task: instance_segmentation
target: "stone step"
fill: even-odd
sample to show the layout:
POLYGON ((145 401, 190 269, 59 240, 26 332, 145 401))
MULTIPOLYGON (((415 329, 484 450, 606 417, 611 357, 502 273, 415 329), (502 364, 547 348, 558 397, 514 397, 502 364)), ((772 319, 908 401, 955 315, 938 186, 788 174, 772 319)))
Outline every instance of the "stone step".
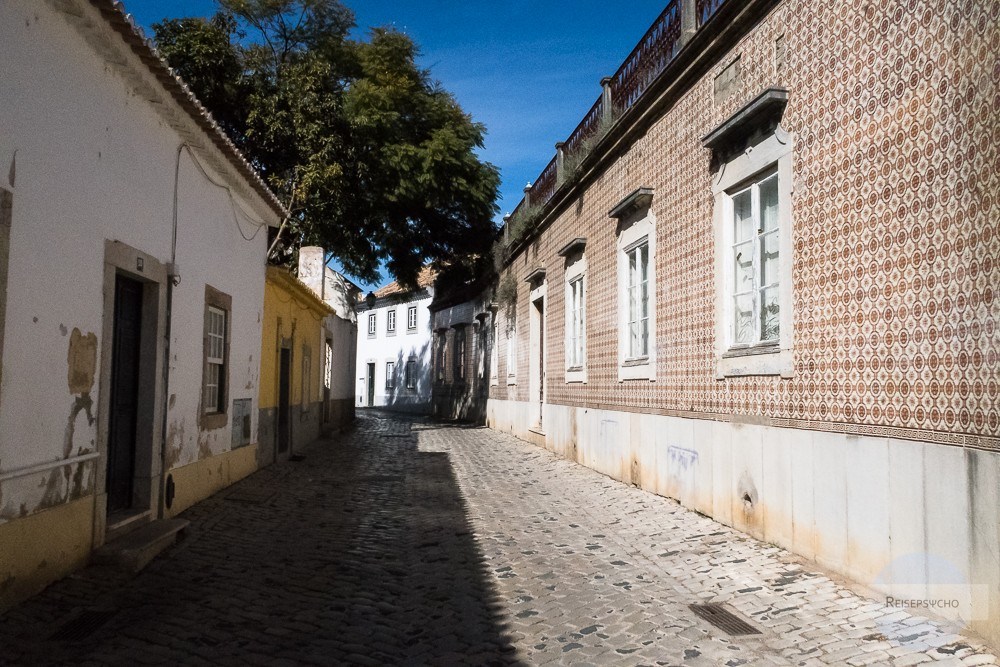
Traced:
POLYGON ((95 563, 107 565, 132 573, 138 573, 159 554, 180 539, 190 522, 182 519, 170 519, 151 522, 107 544, 95 551, 93 559, 95 563))

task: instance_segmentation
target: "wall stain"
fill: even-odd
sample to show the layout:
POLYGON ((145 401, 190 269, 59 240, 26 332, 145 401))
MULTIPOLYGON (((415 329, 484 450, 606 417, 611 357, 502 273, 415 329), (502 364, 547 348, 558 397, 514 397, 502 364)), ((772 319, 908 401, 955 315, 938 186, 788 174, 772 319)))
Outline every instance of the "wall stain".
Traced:
POLYGON ((70 337, 68 356, 68 386, 71 394, 86 394, 90 392, 93 386, 96 369, 97 347, 97 336, 91 332, 84 335, 78 328, 74 328, 70 337))
POLYGON ((213 455, 208 439, 203 437, 204 438, 199 438, 199 453, 198 460, 202 460, 213 457, 213 455))
POLYGON ((84 393, 74 399, 69 416, 64 438, 64 458, 68 458, 72 455, 73 449, 73 442, 75 434, 76 420, 81 412, 85 412, 88 425, 93 426, 95 419, 92 412, 93 406, 93 402, 89 393, 84 393))
POLYGON ((0 594, 4 593, 12 587, 16 582, 16 578, 13 576, 9 576, 1 581, 0 582, 0 594))
POLYGON ((165 457, 165 472, 173 469, 180 458, 183 448, 185 423, 183 418, 179 425, 175 422, 171 423, 168 429, 165 457))

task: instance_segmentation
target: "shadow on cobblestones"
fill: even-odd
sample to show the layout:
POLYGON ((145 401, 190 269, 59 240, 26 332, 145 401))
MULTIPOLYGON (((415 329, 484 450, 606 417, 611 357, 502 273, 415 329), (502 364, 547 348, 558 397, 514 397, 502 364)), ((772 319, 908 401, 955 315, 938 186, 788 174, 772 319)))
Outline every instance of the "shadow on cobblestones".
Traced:
POLYGON ((517 659, 500 617, 500 606, 474 536, 448 453, 420 451, 416 439, 420 428, 454 428, 366 411, 353 432, 307 447, 304 461, 273 465, 184 513, 191 520, 190 537, 130 580, 91 567, 59 583, 0 618, 0 662, 7 664, 454 664, 513 664, 517 659), (115 610, 110 620, 82 642, 59 642, 47 638, 78 613, 97 609, 115 610))

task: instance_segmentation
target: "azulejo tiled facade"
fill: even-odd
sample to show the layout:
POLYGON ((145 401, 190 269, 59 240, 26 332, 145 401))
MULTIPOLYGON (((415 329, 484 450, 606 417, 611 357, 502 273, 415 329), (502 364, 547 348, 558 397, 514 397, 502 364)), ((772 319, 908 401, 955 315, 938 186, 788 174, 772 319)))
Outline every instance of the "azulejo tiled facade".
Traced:
MULTIPOLYGON (((1000 4, 911 0, 778 1, 725 0, 712 20, 692 28, 658 77, 549 195, 532 233, 515 242, 497 284, 516 287, 517 299, 493 310, 496 346, 486 421, 615 477, 673 497, 722 521, 796 551, 882 591, 907 594, 904 584, 936 585, 933 573, 916 582, 885 579, 892 563, 916 553, 952 564, 978 593, 972 628, 1000 643, 1000 499, 1000 170, 1000 4), (757 326, 758 346, 738 350, 725 340, 735 323, 733 278, 751 264, 732 237, 735 191, 753 191, 754 220, 766 220, 766 176, 778 173, 778 203, 789 244, 760 249, 752 265, 755 289, 771 279, 790 289, 769 314, 781 313, 780 336, 757 326), (584 373, 569 372, 566 354, 568 258, 559 251, 578 238, 586 267, 584 373), (647 268, 620 241, 636 220, 652 226, 647 268), (647 325, 650 350, 637 359, 623 359, 621 336, 640 336, 647 325), (649 275, 648 313, 634 304, 631 288, 649 275), (638 193, 652 190, 644 209, 610 217, 638 193), (745 135, 727 148, 710 139, 730 132, 745 135), (761 168, 761 149, 785 156, 761 168), (756 163, 738 184, 732 170, 756 163), (647 373, 622 372, 644 362, 653 366, 647 373), (544 267, 541 283, 525 280, 544 267), (532 382, 541 359, 541 388, 532 382), (771 276, 767 256, 780 268, 771 276)), ((503 289, 479 297, 487 305, 503 289)))
MULTIPOLYGON (((583 228, 590 275, 587 303, 588 384, 564 384, 563 346, 551 345, 547 357, 549 402, 714 418, 735 414, 765 416, 782 425, 918 438, 998 450, 1000 429, 1000 300, 1000 222, 998 200, 997 49, 1000 45, 997 9, 982 3, 860 2, 782 3, 737 43, 655 123, 575 198, 509 267, 520 279, 538 264, 548 265, 550 285, 561 282, 562 263, 555 251, 583 228), (795 137, 792 202, 794 376, 716 379, 713 336, 716 313, 711 153, 699 140, 769 85, 787 87, 790 97, 780 125, 795 137), (660 252, 656 253, 657 376, 655 382, 618 382, 614 226, 606 213, 635 187, 652 186, 660 252), (740 83, 725 99, 716 102, 712 80, 735 59, 739 59, 740 83), (783 43, 783 61, 776 61, 775 42, 783 43)), ((562 332, 562 291, 551 290, 547 310, 549 331, 562 332)), ((517 375, 527 374, 527 327, 521 327, 517 375)), ((524 387, 494 386, 495 398, 526 400, 524 387)), ((528 299, 522 294, 517 315, 527 321, 528 299)))

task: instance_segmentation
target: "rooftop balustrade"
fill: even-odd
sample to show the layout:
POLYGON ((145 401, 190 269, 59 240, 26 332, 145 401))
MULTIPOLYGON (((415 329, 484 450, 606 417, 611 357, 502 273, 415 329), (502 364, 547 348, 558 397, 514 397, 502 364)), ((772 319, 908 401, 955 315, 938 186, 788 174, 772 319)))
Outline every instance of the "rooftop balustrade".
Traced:
MULTIPOLYGON (((546 166, 536 180, 525 188, 525 196, 504 223, 508 226, 529 214, 536 214, 547 205, 563 183, 572 180, 582 161, 601 140, 616 120, 633 108, 643 97, 649 88, 674 60, 691 35, 709 22, 726 0, 669 0, 665 8, 614 74, 601 80, 602 94, 566 140, 556 145, 557 154, 546 166)), ((507 243, 518 242, 518 238, 507 229, 504 235, 507 243)), ((521 220, 519 225, 523 231, 525 221, 521 220)))

